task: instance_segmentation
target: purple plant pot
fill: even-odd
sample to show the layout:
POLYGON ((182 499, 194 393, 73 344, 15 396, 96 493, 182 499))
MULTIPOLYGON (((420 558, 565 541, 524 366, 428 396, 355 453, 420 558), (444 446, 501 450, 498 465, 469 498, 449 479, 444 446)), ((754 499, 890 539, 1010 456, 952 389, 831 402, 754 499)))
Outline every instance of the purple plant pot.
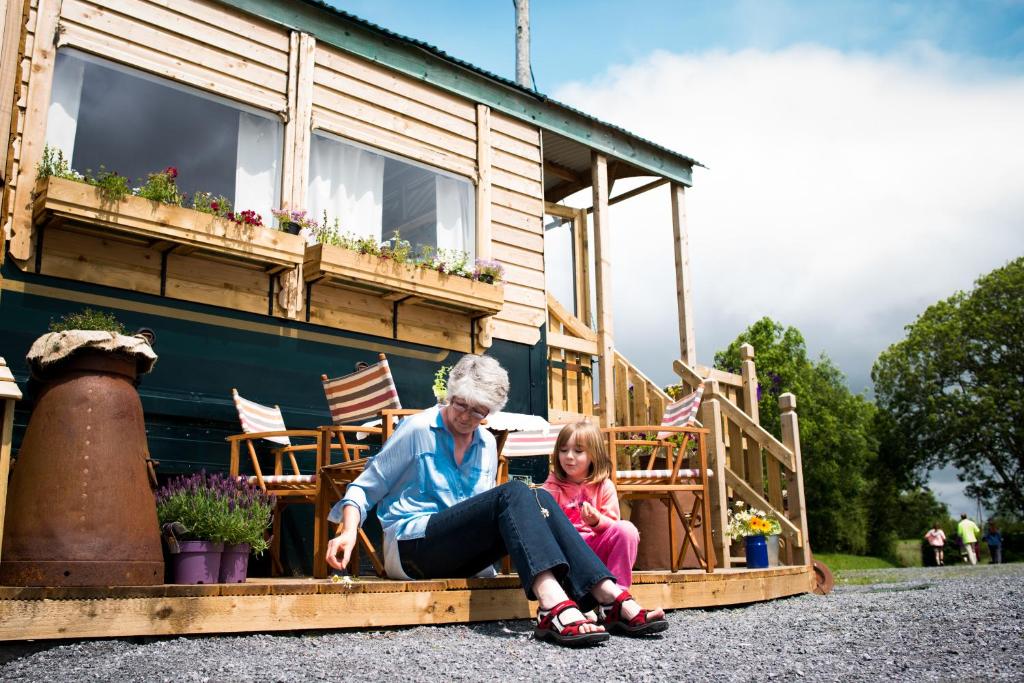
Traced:
POLYGON ((172 576, 175 584, 209 584, 217 582, 220 569, 223 543, 207 541, 179 541, 180 552, 172 555, 172 576))
POLYGON ((246 579, 250 547, 249 543, 225 544, 220 562, 219 583, 244 583, 246 579))

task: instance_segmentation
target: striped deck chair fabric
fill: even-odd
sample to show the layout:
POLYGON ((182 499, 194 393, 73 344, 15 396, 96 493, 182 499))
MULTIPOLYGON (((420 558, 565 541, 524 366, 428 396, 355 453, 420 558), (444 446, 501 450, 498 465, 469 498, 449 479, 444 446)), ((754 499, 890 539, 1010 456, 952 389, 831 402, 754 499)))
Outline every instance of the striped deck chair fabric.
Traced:
POLYGON ((378 417, 383 409, 401 409, 398 393, 386 359, 382 359, 377 363, 340 378, 322 380, 331 415, 332 421, 336 426, 378 417))
MULTIPOLYGON (((702 383, 695 391, 676 402, 669 404, 666 408, 661 424, 663 426, 681 427, 692 426, 696 419, 704 390, 704 386, 702 383)), ((657 439, 664 439, 671 435, 671 432, 658 432, 657 439)))
MULTIPOLYGON (((237 392, 233 390, 233 397, 243 431, 248 434, 275 431, 285 431, 286 429, 281 411, 278 406, 270 407, 242 398, 237 392)), ((285 446, 291 445, 290 439, 286 435, 282 436, 267 437, 266 440, 285 446)))
POLYGON ((508 436, 501 454, 506 457, 550 455, 553 451, 562 425, 557 425, 547 429, 512 432, 508 436))

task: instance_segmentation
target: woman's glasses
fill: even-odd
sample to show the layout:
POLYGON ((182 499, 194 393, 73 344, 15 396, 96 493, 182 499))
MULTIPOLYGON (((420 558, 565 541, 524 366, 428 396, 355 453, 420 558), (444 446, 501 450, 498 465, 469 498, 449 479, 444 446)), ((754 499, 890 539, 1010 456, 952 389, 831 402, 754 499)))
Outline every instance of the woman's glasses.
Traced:
POLYGON ((459 413, 464 413, 468 411, 472 417, 478 420, 482 420, 488 417, 489 412, 484 412, 477 408, 472 408, 460 399, 452 399, 449 404, 451 406, 459 413))

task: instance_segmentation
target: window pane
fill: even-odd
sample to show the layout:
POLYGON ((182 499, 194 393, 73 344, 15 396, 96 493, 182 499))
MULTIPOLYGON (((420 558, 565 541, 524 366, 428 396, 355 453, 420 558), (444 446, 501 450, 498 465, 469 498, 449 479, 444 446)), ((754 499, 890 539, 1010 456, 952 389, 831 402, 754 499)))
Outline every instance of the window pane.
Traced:
POLYGON ((573 226, 572 220, 553 216, 544 215, 544 254, 547 291, 574 315, 580 314, 576 309, 573 226))
POLYGON ((475 249, 475 199, 472 182, 349 143, 323 133, 314 133, 311 144, 308 207, 314 217, 321 220, 325 211, 331 224, 337 219, 340 231, 389 240, 397 230, 402 239, 410 242, 417 253, 424 246, 464 251, 473 256, 475 249))
POLYGON ((173 165, 178 171, 178 189, 190 195, 200 190, 229 197, 238 209, 254 209, 270 222, 270 208, 279 205, 281 138, 281 123, 275 117, 231 104, 226 100, 72 51, 63 50, 58 53, 46 142, 61 148, 76 170, 97 172, 102 167, 128 177, 133 186, 141 185, 149 174, 173 165))

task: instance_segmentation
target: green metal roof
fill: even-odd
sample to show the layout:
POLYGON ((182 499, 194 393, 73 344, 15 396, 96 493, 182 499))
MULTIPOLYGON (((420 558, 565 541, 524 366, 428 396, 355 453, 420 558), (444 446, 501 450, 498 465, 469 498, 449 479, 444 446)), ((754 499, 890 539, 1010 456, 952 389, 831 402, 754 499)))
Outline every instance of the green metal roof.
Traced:
POLYGON ((451 56, 434 46, 396 33, 333 7, 320 0, 219 0, 224 4, 281 25, 315 36, 318 40, 488 106, 514 117, 555 132, 593 149, 684 185, 692 185, 692 166, 704 166, 697 161, 602 121, 509 80, 451 56))

